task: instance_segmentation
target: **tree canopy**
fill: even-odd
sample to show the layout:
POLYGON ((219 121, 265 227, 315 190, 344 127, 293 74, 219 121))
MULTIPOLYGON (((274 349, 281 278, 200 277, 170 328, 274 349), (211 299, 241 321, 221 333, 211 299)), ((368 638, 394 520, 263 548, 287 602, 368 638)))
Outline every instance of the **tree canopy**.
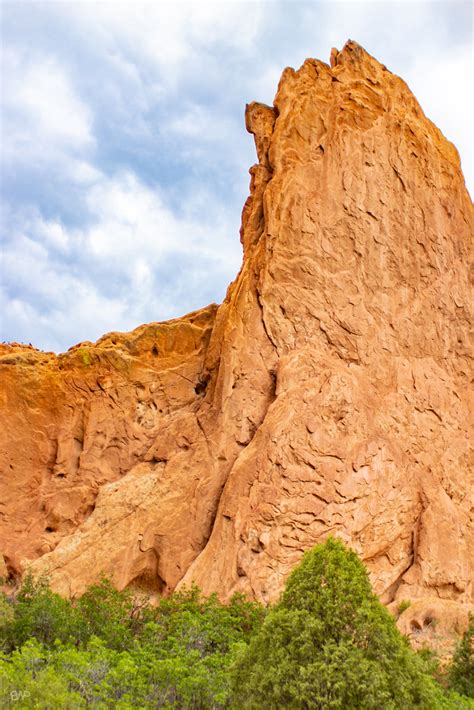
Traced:
POLYGON ((428 675, 422 659, 411 650, 406 639, 399 632, 391 616, 372 591, 366 569, 355 553, 334 538, 329 538, 326 542, 305 553, 301 562, 289 577, 279 603, 271 610, 262 626, 236 664, 234 680, 234 706, 249 708, 272 708, 369 709, 427 708, 451 707, 433 678, 428 675))
POLYGON ((305 554, 299 566, 291 573, 278 604, 267 609, 236 594, 228 604, 222 604, 215 595, 205 598, 196 587, 162 598, 156 607, 129 590, 117 591, 106 578, 89 589, 78 601, 64 599, 51 591, 46 580, 25 579, 20 589, 0 594, 0 707, 18 710, 77 709, 81 708, 125 710, 161 708, 181 710, 218 710, 232 707, 240 710, 307 709, 379 710, 421 708, 432 710, 439 708, 473 708, 467 696, 472 694, 472 623, 459 645, 450 672, 443 676, 432 659, 413 652, 388 613, 372 592, 367 572, 355 553, 333 538, 305 554), (432 675, 449 685, 462 696, 442 687, 432 675))

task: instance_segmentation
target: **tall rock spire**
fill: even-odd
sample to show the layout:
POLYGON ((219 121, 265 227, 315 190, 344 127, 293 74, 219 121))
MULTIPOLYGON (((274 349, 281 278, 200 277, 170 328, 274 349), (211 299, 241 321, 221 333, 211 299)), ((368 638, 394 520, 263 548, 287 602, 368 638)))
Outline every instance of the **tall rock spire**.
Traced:
POLYGON ((457 150, 426 117, 405 83, 350 40, 341 52, 332 50, 330 65, 309 58, 298 71, 284 70, 272 108, 253 102, 246 109, 246 127, 255 137, 258 163, 251 168, 250 194, 242 213, 243 264, 223 303, 168 323, 143 326, 130 334, 113 334, 57 357, 15 347, 5 348, 7 410, 17 407, 6 427, 4 487, 8 492, 3 532, 7 568, 50 573, 53 586, 65 593, 79 594, 104 571, 121 587, 134 586, 162 593, 193 581, 225 598, 242 590, 266 602, 275 599, 304 550, 333 533, 356 549, 367 564, 376 591, 386 603, 412 598, 423 609, 434 601, 464 610, 472 600, 472 469, 469 465, 468 249, 472 230, 472 204, 464 184, 457 150), (20 474, 12 474, 21 464, 17 447, 30 452, 20 474))

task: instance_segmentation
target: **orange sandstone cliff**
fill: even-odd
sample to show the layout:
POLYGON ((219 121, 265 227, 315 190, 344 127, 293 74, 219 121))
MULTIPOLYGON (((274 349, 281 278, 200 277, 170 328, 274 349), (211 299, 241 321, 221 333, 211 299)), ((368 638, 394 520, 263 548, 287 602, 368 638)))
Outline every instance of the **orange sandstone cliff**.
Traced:
POLYGON ((160 594, 194 581, 207 593, 216 591, 225 599, 238 589, 265 602, 275 599, 303 551, 333 533, 362 555, 376 591, 387 605, 413 600, 398 622, 403 629, 422 633, 436 615, 456 629, 472 603, 473 551, 472 456, 470 452, 468 251, 472 227, 472 204, 464 184, 457 150, 426 117, 405 83, 350 40, 341 52, 332 51, 330 65, 310 58, 299 70, 285 69, 272 107, 252 102, 246 109, 246 127, 255 137, 258 161, 251 169, 250 194, 242 213, 243 265, 220 307, 213 305, 173 321, 144 325, 129 333, 109 333, 94 344, 85 342, 58 356, 18 344, 0 346, 1 396, 0 567, 14 578, 27 570, 50 575, 53 588, 65 594, 79 595, 104 572, 121 588, 129 586, 160 594))

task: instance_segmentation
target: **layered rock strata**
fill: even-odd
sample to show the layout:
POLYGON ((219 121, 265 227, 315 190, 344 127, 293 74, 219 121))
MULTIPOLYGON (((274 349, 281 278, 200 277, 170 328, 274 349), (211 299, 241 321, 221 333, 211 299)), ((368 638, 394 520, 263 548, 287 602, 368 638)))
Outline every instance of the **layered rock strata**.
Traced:
POLYGON ((1 346, 3 407, 0 533, 6 569, 13 576, 27 569, 50 575, 54 589, 78 596, 104 572, 121 588, 130 586, 161 594, 194 581, 207 593, 217 591, 224 600, 239 590, 265 602, 275 599, 303 551, 333 533, 360 552, 381 600, 396 607, 401 600, 411 600, 410 629, 424 628, 430 604, 463 618, 472 600, 473 538, 472 494, 473 471, 470 441, 470 370, 468 265, 473 206, 464 184, 457 150, 426 117, 406 84, 350 40, 340 53, 333 49, 330 65, 312 59, 282 74, 273 108, 252 102, 246 109, 246 127, 255 137, 258 161, 250 170, 251 186, 242 216, 243 265, 220 307, 214 305, 174 321, 143 326, 128 334, 113 333, 57 356, 18 345, 1 346))

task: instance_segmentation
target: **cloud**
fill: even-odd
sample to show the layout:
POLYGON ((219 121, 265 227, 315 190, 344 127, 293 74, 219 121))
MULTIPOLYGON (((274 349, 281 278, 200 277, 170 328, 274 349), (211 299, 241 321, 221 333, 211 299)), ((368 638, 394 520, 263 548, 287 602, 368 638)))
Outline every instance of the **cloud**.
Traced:
POLYGON ((47 220, 36 212, 22 219, 9 214, 9 238, 4 247, 3 255, 7 292, 22 295, 4 296, 5 328, 14 327, 22 340, 33 341, 44 348, 57 347, 66 336, 71 344, 77 340, 98 338, 104 331, 132 327, 141 322, 179 315, 182 309, 193 310, 212 300, 209 285, 222 296, 234 273, 234 264, 240 252, 224 211, 212 208, 212 197, 203 190, 197 201, 207 204, 206 219, 196 219, 195 204, 178 216, 167 207, 158 188, 152 189, 144 184, 132 173, 125 172, 111 177, 100 175, 84 192, 83 208, 90 217, 84 227, 69 227, 57 219, 47 220))
POLYGON ((472 126, 472 116, 474 112, 474 100, 471 88, 474 83, 474 77, 472 57, 472 48, 468 42, 451 49, 448 55, 440 56, 439 51, 432 54, 419 54, 414 60, 410 69, 410 84, 426 115, 434 121, 448 139, 454 142, 460 154, 462 166, 467 185, 471 187, 472 195, 474 184, 472 126), (456 111, 455 107, 460 105, 460 98, 466 104, 463 110, 456 111))
POLYGON ((78 97, 65 70, 53 56, 39 56, 7 47, 4 51, 2 76, 3 82, 2 95, 3 129, 8 137, 8 142, 3 147, 3 160, 7 163, 21 161, 42 161, 65 160, 65 155, 70 156, 91 149, 95 143, 92 131, 92 113, 88 106, 78 97))

